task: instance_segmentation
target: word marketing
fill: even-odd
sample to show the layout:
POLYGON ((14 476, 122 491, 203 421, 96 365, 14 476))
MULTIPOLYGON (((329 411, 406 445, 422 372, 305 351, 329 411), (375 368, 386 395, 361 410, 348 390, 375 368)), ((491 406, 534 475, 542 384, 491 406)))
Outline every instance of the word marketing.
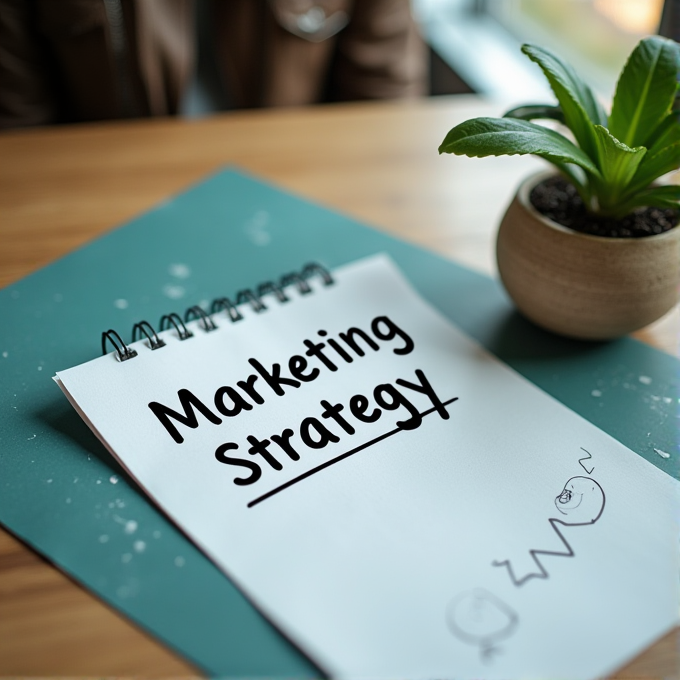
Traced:
MULTIPOLYGON (((156 401, 150 402, 148 407, 176 443, 181 445, 185 439, 178 426, 194 429, 204 422, 221 425, 224 418, 231 419, 262 404, 271 396, 284 396, 290 390, 317 379, 322 371, 336 372, 342 363, 348 364, 373 352, 377 352, 387 343, 395 343, 391 350, 397 355, 410 354, 415 346, 413 340, 387 316, 377 316, 370 323, 370 333, 353 326, 333 340, 325 330, 318 330, 318 336, 326 341, 303 340, 305 351, 290 358, 287 363, 288 375, 283 374, 281 364, 275 362, 269 370, 254 358, 247 360, 255 372, 232 386, 220 386, 215 392, 213 400, 214 410, 186 388, 177 391, 181 411, 156 401)), ((249 459, 232 454, 241 449, 236 442, 222 443, 215 452, 215 459, 221 463, 245 469, 248 473, 233 479, 234 484, 241 486, 254 484, 262 477, 262 464, 278 471, 283 469, 283 461, 300 461, 300 444, 317 450, 340 441, 338 434, 354 435, 357 429, 344 415, 345 405, 322 399, 320 417, 310 416, 304 418, 295 430, 288 428, 267 438, 247 437, 249 459)), ((415 382, 399 378, 393 383, 378 384, 372 391, 373 402, 364 394, 356 394, 349 399, 347 410, 356 421, 369 424, 378 421, 385 411, 405 410, 409 417, 396 421, 396 430, 412 430, 420 427, 424 415, 435 411, 444 419, 450 418, 445 406, 457 399, 441 402, 422 370, 415 369, 415 382), (422 414, 408 397, 409 393, 425 394, 433 407, 422 414)))

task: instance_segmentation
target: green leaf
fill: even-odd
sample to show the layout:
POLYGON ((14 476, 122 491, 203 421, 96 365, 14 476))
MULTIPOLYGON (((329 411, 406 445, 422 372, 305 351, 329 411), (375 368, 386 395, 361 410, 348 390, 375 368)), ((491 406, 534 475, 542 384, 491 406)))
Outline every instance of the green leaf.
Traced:
POLYGON ((601 209, 606 213, 614 208, 614 203, 618 201, 623 192, 632 179, 646 152, 646 147, 631 148, 619 141, 603 126, 597 124, 595 128, 598 156, 598 164, 601 170, 602 180, 594 182, 601 209))
POLYGON ((596 147, 595 134, 593 128, 594 124, 607 125, 607 119, 606 114, 589 87, 582 81, 571 67, 555 55, 546 49, 534 45, 524 44, 521 49, 530 59, 539 65, 548 80, 564 114, 566 124, 571 130, 582 149, 593 158, 596 158, 596 147))
POLYGON ((648 154, 655 154, 665 147, 680 141, 680 111, 671 111, 664 119, 645 145, 648 149, 648 154))
POLYGON ((559 106, 555 106, 539 104, 533 105, 525 105, 517 107, 505 113, 503 117, 508 118, 513 118, 523 120, 548 119, 556 120, 565 124, 564 114, 559 106))
POLYGON ((464 122, 450 130, 439 148, 439 153, 449 153, 474 157, 533 154, 544 158, 549 161, 575 164, 596 175, 600 174, 591 159, 580 149, 566 138, 558 133, 531 122, 508 118, 476 118, 464 122))
POLYGON ((662 149, 654 154, 648 151, 638 168, 632 180, 628 191, 636 191, 647 186, 656 179, 667 173, 677 169, 680 165, 680 141, 679 141, 662 149))
POLYGON ((680 46, 673 41, 656 36, 651 36, 640 41, 630 56, 618 81, 608 128, 614 136, 629 146, 637 146, 645 143, 670 111, 674 101, 677 88, 677 77, 680 66, 680 46))
POLYGON ((618 214, 622 216, 631 212, 634 208, 641 207, 651 207, 680 209, 680 185, 667 185, 658 187, 651 187, 636 194, 631 198, 620 204, 618 214))

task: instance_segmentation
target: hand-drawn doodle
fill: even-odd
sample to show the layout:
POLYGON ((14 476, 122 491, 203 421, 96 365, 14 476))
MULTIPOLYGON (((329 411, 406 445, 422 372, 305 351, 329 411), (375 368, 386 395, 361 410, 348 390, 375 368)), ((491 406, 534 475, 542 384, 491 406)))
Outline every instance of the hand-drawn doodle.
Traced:
POLYGON ((521 586, 533 578, 547 579, 549 575, 538 556, 554 556, 573 557, 574 553, 570 545, 558 528, 557 523, 566 526, 583 526, 595 523, 601 517, 605 504, 605 494, 600 485, 593 478, 577 476, 568 480, 560 494, 555 499, 555 505, 558 511, 568 519, 549 518, 550 525, 562 542, 567 551, 551 551, 531 549, 529 552, 539 571, 529 573, 519 578, 514 572, 510 560, 496 561, 492 562, 492 566, 499 567, 505 566, 514 585, 521 586))
POLYGON ((581 466, 586 472, 587 474, 591 475, 595 467, 592 467, 589 471, 583 463, 584 460, 588 460, 592 458, 592 454, 582 447, 579 448, 583 451, 583 452, 587 454, 587 457, 582 458, 578 461, 581 466))
POLYGON ((499 652, 497 643, 513 634, 518 625, 518 616, 506 603, 492 593, 482 588, 475 589, 461 593, 451 600, 446 611, 446 619, 450 632, 464 642, 478 646, 482 660, 487 663, 493 660, 493 655, 499 652))

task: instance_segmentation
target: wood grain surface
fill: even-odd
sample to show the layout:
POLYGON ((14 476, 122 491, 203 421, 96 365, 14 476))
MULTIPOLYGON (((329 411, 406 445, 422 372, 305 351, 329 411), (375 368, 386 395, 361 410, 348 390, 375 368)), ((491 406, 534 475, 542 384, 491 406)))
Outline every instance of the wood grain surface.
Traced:
MULTIPOLYGON (((488 273, 495 273, 493 240, 496 226, 521 177, 543 166, 534 158, 471 159, 437 155, 437 147, 450 127, 475 115, 501 115, 505 106, 465 96, 406 103, 343 104, 308 109, 231 113, 196 121, 161 119, 149 121, 96 124, 3 133, 0 137, 0 285, 5 286, 51 262, 225 165, 236 165, 297 194, 339 210, 390 233, 488 273)), ((0 676, 197 676, 198 670, 150 638, 5 532, 0 530, 0 676)), ((677 631, 666 636, 616 674, 617 678, 680 678, 679 636, 677 631)), ((635 335, 641 339, 679 357, 680 312, 676 308, 663 319, 635 335)))

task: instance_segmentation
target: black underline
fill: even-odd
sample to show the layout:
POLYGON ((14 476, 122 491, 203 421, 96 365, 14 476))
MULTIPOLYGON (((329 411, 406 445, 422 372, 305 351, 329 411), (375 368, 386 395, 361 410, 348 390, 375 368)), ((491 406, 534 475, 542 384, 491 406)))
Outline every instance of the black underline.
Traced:
MULTIPOLYGON (((247 506, 249 508, 254 506, 282 491, 320 471, 353 455, 403 430, 398 427, 350 450, 296 477, 251 501, 247 506)), ((436 406, 419 414, 422 418, 438 410, 436 406)), ((445 406, 459 400, 457 397, 441 403, 441 406, 445 406)))

